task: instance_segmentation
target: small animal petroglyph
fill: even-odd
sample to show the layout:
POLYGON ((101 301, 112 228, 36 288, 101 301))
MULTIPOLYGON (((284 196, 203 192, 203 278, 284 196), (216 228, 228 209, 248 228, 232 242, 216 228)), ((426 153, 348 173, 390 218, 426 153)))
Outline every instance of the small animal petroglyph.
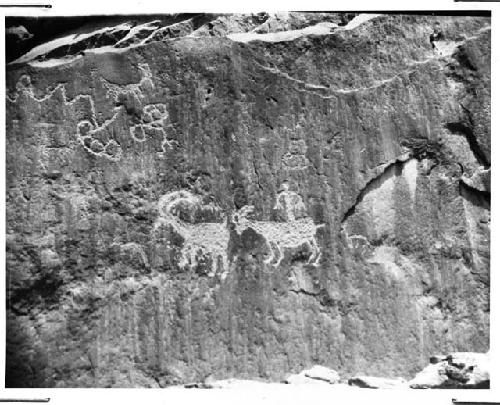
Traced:
POLYGON ((130 128, 130 133, 133 139, 138 142, 144 142, 147 138, 147 136, 153 137, 160 136, 162 137, 162 142, 161 146, 163 153, 166 153, 165 145, 172 149, 172 144, 176 141, 168 139, 164 127, 166 124, 169 128, 173 128, 170 122, 168 112, 165 104, 159 103, 157 104, 149 104, 144 107, 141 116, 141 123, 130 128))
POLYGON ((158 203, 158 208, 159 216, 155 223, 155 230, 162 226, 171 226, 184 240, 183 246, 181 252, 182 258, 178 264, 182 267, 188 266, 192 268, 198 266, 197 256, 199 253, 210 256, 212 260, 212 267, 209 276, 213 277, 217 272, 219 260, 222 268, 221 279, 224 279, 227 275, 229 266, 227 252, 230 234, 227 225, 227 218, 221 222, 199 223, 192 223, 184 221, 179 218, 179 212, 182 207, 187 208, 192 213, 196 210, 204 207, 200 198, 185 190, 181 190, 168 193, 161 197, 158 203))
POLYGON ((368 239, 363 235, 347 235, 347 234, 344 229, 344 232, 347 237, 347 242, 349 249, 359 252, 363 256, 368 252, 371 245, 368 239))
POLYGON ((249 219, 248 216, 254 210, 253 206, 244 206, 240 210, 233 214, 232 220, 235 225, 236 232, 241 235, 245 229, 252 229, 263 236, 270 252, 269 256, 265 261, 266 265, 274 262, 273 266, 278 267, 284 257, 284 250, 288 248, 297 248, 305 244, 311 249, 311 254, 308 263, 312 263, 314 266, 318 266, 321 256, 321 251, 316 239, 316 235, 317 229, 324 227, 324 224, 316 225, 310 217, 304 217, 297 220, 295 216, 295 210, 303 208, 302 198, 296 193, 288 191, 288 186, 284 185, 284 191, 278 195, 275 208, 286 210, 287 219, 286 222, 282 222, 260 221, 249 219), (274 248, 277 250, 278 256, 277 258, 274 248))
POLYGON ((120 160, 122 155, 122 148, 115 140, 111 138, 111 134, 109 128, 119 115, 120 111, 119 111, 114 114, 112 118, 104 123, 100 126, 96 126, 87 120, 80 121, 77 125, 77 138, 86 151, 96 156, 102 157, 115 162, 120 160))

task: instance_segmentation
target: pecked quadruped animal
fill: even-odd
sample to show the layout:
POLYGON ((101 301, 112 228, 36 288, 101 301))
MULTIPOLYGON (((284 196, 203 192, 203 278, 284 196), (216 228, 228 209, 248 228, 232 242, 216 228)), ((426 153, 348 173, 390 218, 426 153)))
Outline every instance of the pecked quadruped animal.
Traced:
MULTIPOLYGON (((230 237, 230 229, 227 216, 223 216, 220 222, 194 222, 194 211, 201 209, 215 211, 221 210, 213 205, 204 205, 200 197, 186 190, 180 190, 167 193, 161 197, 158 203, 158 211, 159 215, 154 226, 155 231, 164 226, 171 226, 174 231, 183 238, 183 246, 180 253, 181 257, 178 264, 182 267, 188 266, 192 268, 198 265, 197 257, 200 253, 211 258, 211 270, 208 275, 212 277, 219 273, 222 280, 229 274, 228 248, 230 237), (189 213, 189 220, 182 219, 180 215, 182 210, 189 213), (223 272, 217 272, 220 266, 223 272)), ((271 264, 274 268, 278 267, 284 258, 285 250, 306 245, 311 252, 308 263, 318 267, 321 257, 321 250, 315 235, 318 229, 324 227, 324 223, 318 225, 309 217, 295 218, 292 207, 288 204, 283 207, 280 203, 280 199, 288 202, 292 201, 296 208, 306 209, 299 194, 286 190, 278 194, 275 208, 286 210, 286 222, 252 220, 248 217, 254 210, 253 206, 245 206, 233 213, 230 219, 237 234, 241 236, 246 229, 251 229, 263 237, 269 251, 268 256, 264 261, 265 264, 271 264)))

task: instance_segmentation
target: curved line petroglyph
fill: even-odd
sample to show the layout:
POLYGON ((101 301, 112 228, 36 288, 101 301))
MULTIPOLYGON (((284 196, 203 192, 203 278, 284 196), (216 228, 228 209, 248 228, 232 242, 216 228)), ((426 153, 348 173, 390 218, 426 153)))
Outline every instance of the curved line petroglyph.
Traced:
POLYGON ((114 114, 112 118, 104 123, 100 126, 95 126, 88 120, 80 121, 77 125, 77 138, 86 151, 96 156, 99 156, 116 162, 120 160, 122 156, 122 147, 113 139, 107 139, 109 138, 106 133, 113 122, 115 122, 120 112, 120 110, 114 114), (102 142, 106 139, 105 143, 102 142))

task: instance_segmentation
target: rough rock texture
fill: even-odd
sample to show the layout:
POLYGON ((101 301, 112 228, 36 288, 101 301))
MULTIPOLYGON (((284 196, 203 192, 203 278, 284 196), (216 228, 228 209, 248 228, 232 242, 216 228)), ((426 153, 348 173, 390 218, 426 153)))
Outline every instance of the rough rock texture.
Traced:
POLYGON ((453 389, 462 388, 490 388, 489 364, 490 360, 488 354, 478 353, 466 353, 454 353, 433 362, 425 368, 419 373, 408 383, 411 388, 423 389, 430 388, 449 388, 453 389))
MULTIPOLYGON (((186 36, 127 47, 84 52, 73 61, 58 57, 7 67, 7 100, 7 387, 158 387, 212 378, 257 378, 275 381, 319 363, 346 376, 411 377, 425 366, 431 354, 458 351, 486 352, 489 348, 489 255, 490 183, 484 174, 490 166, 490 19, 486 17, 389 15, 356 20, 333 14, 318 21, 304 17, 299 25, 256 21, 264 37, 227 38, 232 30, 213 35, 186 36), (445 37, 433 52, 427 37, 438 22, 445 37), (267 36, 276 31, 285 37, 267 36)), ((241 16, 224 16, 222 26, 241 26, 241 16)))
MULTIPOLYGON (((224 37, 234 35, 248 35, 260 37, 264 34, 270 34, 265 38, 272 38, 273 34, 279 33, 298 32, 302 29, 327 23, 327 27, 344 26, 355 17, 352 13, 310 13, 282 12, 280 13, 234 14, 227 15, 201 14, 182 14, 168 15, 148 21, 144 21, 144 16, 127 18, 118 25, 113 25, 113 19, 107 27, 103 21, 85 24, 66 36, 55 38, 37 45, 28 52, 12 61, 12 64, 34 61, 45 61, 57 58, 64 58, 69 59, 83 53, 98 49, 99 51, 123 48, 182 37, 224 37)), ((7 35, 14 33, 19 34, 21 27, 12 27, 7 30, 7 35)), ((15 49, 8 53, 15 53, 15 49)))

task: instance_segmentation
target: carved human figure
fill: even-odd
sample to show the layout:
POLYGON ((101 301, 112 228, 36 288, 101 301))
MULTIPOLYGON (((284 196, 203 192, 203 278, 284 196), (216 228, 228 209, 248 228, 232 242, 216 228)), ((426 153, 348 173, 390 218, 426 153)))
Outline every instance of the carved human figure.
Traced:
POLYGON ((295 192, 289 190, 289 185, 287 181, 282 184, 282 190, 277 196, 275 205, 274 209, 283 211, 285 213, 285 217, 286 221, 292 221, 300 217, 305 216, 305 206, 301 196, 295 192))

